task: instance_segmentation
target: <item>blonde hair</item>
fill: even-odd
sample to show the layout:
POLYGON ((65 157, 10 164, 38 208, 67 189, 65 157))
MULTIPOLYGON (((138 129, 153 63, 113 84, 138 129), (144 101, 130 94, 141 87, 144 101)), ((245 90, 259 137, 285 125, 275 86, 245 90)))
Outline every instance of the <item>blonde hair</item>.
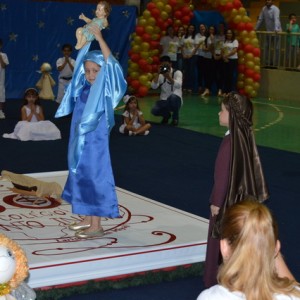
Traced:
POLYGON ((232 291, 239 291, 245 294, 246 300, 272 300, 275 293, 290 295, 300 296, 300 290, 294 288, 298 283, 287 278, 280 278, 277 274, 275 266, 276 245, 278 238, 278 232, 277 225, 272 215, 267 207, 260 203, 248 200, 245 200, 230 207, 226 212, 224 216, 221 228, 221 238, 226 239, 230 247, 231 255, 223 264, 220 268, 218 275, 218 280, 221 285, 232 291))
POLYGON ((21 282, 25 280, 28 275, 28 269, 29 269, 26 255, 22 248, 14 241, 9 238, 5 235, 4 234, 0 234, 0 242, 1 246, 5 247, 10 250, 15 258, 16 266, 16 270, 13 276, 9 281, 8 283, 11 289, 16 289, 21 283, 21 282))

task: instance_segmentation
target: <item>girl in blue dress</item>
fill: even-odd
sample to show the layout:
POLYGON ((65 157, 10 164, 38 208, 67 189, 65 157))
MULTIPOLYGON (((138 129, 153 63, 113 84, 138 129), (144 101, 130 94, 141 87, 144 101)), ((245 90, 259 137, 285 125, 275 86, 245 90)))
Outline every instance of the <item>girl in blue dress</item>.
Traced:
POLYGON ((101 237, 105 234, 101 224, 101 217, 115 218, 119 217, 118 204, 109 151, 109 133, 114 124, 114 110, 126 91, 126 84, 121 66, 113 56, 103 37, 100 29, 96 26, 92 26, 90 30, 99 43, 101 51, 97 50, 88 52, 90 43, 84 46, 80 51, 76 60, 74 75, 55 117, 65 116, 73 112, 70 135, 68 155, 69 175, 61 198, 71 203, 73 213, 85 216, 79 223, 71 224, 68 229, 76 231, 75 235, 79 238, 101 237))

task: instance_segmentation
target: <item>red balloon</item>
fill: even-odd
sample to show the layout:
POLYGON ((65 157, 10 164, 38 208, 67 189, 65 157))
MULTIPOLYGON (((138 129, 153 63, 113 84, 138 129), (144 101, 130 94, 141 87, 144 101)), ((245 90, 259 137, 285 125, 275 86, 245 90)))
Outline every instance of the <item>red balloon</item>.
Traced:
POLYGON ((177 0, 168 0, 168 4, 172 7, 175 7, 177 4, 177 0))
POLYGON ((156 24, 162 31, 164 27, 164 20, 160 17, 156 19, 156 24))
POLYGON ((146 96, 148 92, 148 88, 145 86, 140 86, 138 89, 138 96, 142 97, 146 96))
POLYGON ((140 37, 145 31, 145 30, 143 26, 136 26, 136 32, 140 37))
POLYGON ((260 81, 261 77, 262 76, 258 73, 254 73, 252 76, 252 79, 257 82, 260 81))
POLYGON ((237 9, 238 10, 241 6, 242 8, 242 4, 240 0, 234 0, 232 4, 233 4, 233 8, 237 9))
POLYGON ((155 8, 156 8, 156 7, 155 3, 151 2, 150 1, 147 5, 147 9, 150 11, 155 8))
POLYGON ((159 43, 161 42, 157 41, 152 40, 152 41, 149 42, 150 46, 151 49, 155 49, 159 48, 159 43))
POLYGON ((181 9, 182 14, 185 15, 189 15, 190 13, 190 8, 187 6, 183 6, 181 9))
POLYGON ((260 55, 260 48, 254 48, 253 50, 253 54, 255 57, 259 57, 260 55))
POLYGON ((151 35, 147 33, 144 33, 142 36, 143 41, 148 42, 152 41, 151 40, 151 35))
POLYGON ((246 95, 247 94, 244 89, 240 89, 238 90, 241 95, 246 95))
POLYGON ((136 90, 140 87, 140 83, 137 79, 133 79, 135 80, 132 80, 131 85, 131 87, 135 90, 136 90))
POLYGON ((231 2, 227 2, 225 6, 225 10, 227 11, 231 11, 233 8, 233 4, 231 2))
POLYGON ((252 31, 254 28, 253 24, 249 22, 245 24, 245 30, 250 31, 252 31))
POLYGON ((138 64, 141 68, 148 64, 146 60, 142 58, 138 61, 138 64))
POLYGON ((130 56, 131 61, 135 62, 136 64, 140 59, 140 54, 136 53, 134 53, 131 55, 130 56))
POLYGON ((246 68, 244 72, 244 74, 248 77, 252 78, 255 72, 254 70, 247 68, 246 68))
POLYGON ((168 25, 172 25, 173 24, 173 20, 170 18, 168 18, 167 21, 168 25))
POLYGON ((245 69, 245 65, 243 64, 239 64, 238 67, 238 72, 240 73, 244 73, 245 69))
POLYGON ((182 17, 182 12, 178 10, 174 12, 174 17, 177 19, 181 19, 182 17))
POLYGON ((241 31, 245 30, 245 23, 243 22, 241 22, 237 24, 237 28, 240 32, 241 31))
POLYGON ((182 19, 182 23, 186 25, 188 25, 190 22, 190 17, 188 16, 184 16, 182 19))
POLYGON ((244 51, 248 53, 252 53, 254 49, 254 46, 253 46, 249 44, 247 44, 246 46, 245 44, 244 51))
POLYGON ((160 15, 160 10, 158 8, 154 8, 150 10, 151 15, 155 18, 158 18, 160 15))
POLYGON ((133 79, 129 76, 127 76, 126 80, 129 86, 130 84, 131 86, 131 83, 133 79))
POLYGON ((154 64, 159 64, 160 62, 160 57, 158 56, 154 56, 152 57, 153 63, 154 64))

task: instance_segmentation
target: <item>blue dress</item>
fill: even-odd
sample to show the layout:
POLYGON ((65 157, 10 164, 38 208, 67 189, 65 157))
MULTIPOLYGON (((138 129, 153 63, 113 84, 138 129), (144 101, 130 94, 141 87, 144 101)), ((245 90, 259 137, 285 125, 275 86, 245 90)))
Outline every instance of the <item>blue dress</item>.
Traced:
MULTIPOLYGON (((119 216, 118 203, 115 188, 115 184, 111 164, 109 149, 109 130, 106 121, 105 115, 103 114, 95 130, 87 133, 85 136, 85 142, 82 150, 82 154, 78 162, 76 173, 70 172, 61 198, 66 200, 72 204, 72 209, 73 213, 78 214, 115 218, 119 216)), ((81 95, 77 100, 75 105, 71 124, 69 148, 71 148, 71 143, 73 142, 76 128, 84 110, 90 89, 90 85, 86 83, 81 95)))
POLYGON ((96 50, 88 52, 90 46, 90 42, 80 50, 76 60, 73 78, 67 89, 59 108, 55 116, 60 117, 65 116, 73 112, 70 135, 68 155, 69 175, 62 196, 62 198, 71 203, 73 213, 83 215, 115 218, 119 216, 118 205, 113 174, 111 164, 109 149, 109 136, 111 128, 114 126, 114 110, 125 93, 127 85, 123 75, 122 68, 112 55, 109 56, 106 63, 100 50, 96 50), (101 70, 98 74, 94 83, 90 85, 85 78, 84 73, 84 60, 91 60, 101 66, 101 70))

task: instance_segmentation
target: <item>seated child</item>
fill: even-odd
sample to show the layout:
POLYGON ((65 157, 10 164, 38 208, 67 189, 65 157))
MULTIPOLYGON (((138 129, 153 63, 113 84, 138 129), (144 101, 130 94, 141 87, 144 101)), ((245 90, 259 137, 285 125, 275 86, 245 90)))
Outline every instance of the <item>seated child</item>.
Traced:
POLYGON ((137 98, 134 96, 125 95, 127 96, 124 96, 123 100, 125 104, 125 108, 123 114, 122 113, 124 122, 123 123, 120 127, 119 129, 120 133, 125 134, 127 134, 131 136, 134 135, 148 135, 151 124, 145 122, 143 115, 144 114, 140 111, 137 98))
POLYGON ((52 140, 61 139, 61 134, 59 130, 53 123, 49 121, 45 121, 43 110, 40 104, 39 99, 38 91, 34 88, 30 88, 25 91, 24 96, 24 103, 21 109, 21 119, 23 120, 18 122, 14 129, 14 132, 9 134, 6 133, 2 135, 5 138, 17 139, 22 141, 35 140, 33 141, 42 140, 52 140))
POLYGON ((90 19, 86 17, 83 13, 79 16, 79 19, 83 20, 87 23, 85 26, 77 28, 76 33, 77 43, 75 47, 78 50, 82 48, 86 43, 91 41, 95 39, 94 35, 89 31, 89 28, 94 24, 96 24, 101 30, 107 27, 108 23, 107 18, 110 13, 111 9, 111 7, 109 3, 105 1, 100 1, 97 6, 97 8, 95 12, 96 16, 96 18, 90 19))

